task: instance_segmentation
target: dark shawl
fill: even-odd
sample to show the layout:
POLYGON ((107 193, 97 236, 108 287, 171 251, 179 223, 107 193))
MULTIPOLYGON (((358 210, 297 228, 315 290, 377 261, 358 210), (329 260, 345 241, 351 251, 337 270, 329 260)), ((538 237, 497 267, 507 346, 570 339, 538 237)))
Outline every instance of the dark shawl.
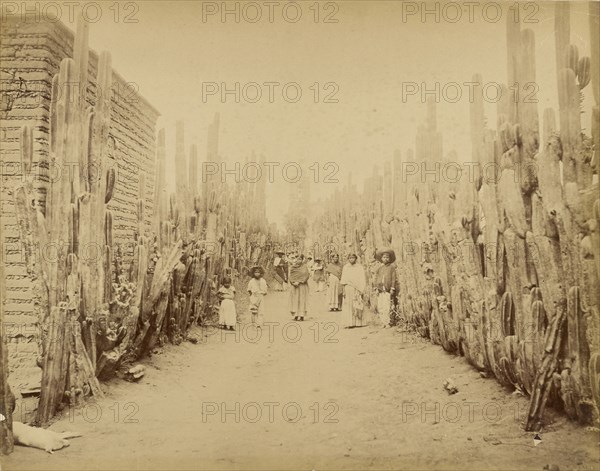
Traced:
POLYGON ((337 263, 329 263, 326 268, 327 272, 332 274, 338 278, 339 279, 341 279, 342 271, 343 267, 341 263, 339 262, 337 263))
POLYGON ((309 280, 310 274, 308 268, 305 263, 299 266, 299 267, 292 265, 289 270, 289 283, 305 283, 309 280))

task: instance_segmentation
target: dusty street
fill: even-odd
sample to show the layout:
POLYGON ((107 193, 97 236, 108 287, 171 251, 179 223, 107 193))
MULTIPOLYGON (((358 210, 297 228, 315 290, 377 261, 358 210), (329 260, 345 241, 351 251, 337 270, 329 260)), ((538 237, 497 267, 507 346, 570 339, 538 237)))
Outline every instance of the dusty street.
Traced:
MULTIPOLYGON (((131 469, 523 469, 542 470, 545 465, 558 465, 560 469, 599 469, 598 435, 574 424, 550 411, 547 418, 552 422, 541 435, 542 441, 535 447, 532 434, 524 432, 519 423, 526 414, 528 400, 505 391, 493 378, 483 378, 462 359, 449 355, 440 348, 397 329, 380 329, 370 315, 368 327, 346 330, 338 328, 339 313, 327 312, 324 293, 313 292, 310 297, 311 317, 302 323, 291 322, 287 309, 287 293, 270 293, 265 328, 258 339, 255 329, 241 326, 236 333, 214 329, 193 331, 205 341, 166 347, 163 353, 146 360, 146 375, 138 385, 116 379, 105 385, 106 399, 73 412, 66 412, 50 429, 79 431, 85 436, 71 440, 71 447, 49 454, 37 449, 18 447, 5 461, 4 470, 131 469), (441 385, 447 377, 453 378, 459 392, 450 396, 441 385)), ((237 318, 246 321, 245 312, 237 318)))

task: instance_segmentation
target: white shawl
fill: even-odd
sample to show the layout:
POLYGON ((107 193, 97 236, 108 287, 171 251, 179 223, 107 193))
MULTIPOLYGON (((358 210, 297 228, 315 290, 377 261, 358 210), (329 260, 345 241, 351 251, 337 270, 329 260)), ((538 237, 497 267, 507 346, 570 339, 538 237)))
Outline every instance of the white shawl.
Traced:
POLYGON ((363 266, 358 263, 354 264, 347 263, 343 268, 342 275, 340 282, 343 285, 349 285, 353 287, 362 293, 365 289, 366 283, 366 279, 365 272, 363 266))

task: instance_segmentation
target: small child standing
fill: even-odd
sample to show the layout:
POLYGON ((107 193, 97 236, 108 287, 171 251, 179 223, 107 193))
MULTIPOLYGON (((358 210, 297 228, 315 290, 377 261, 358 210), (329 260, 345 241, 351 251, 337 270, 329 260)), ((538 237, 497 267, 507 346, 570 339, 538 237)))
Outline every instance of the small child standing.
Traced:
POLYGON ((257 266, 252 268, 250 272, 252 277, 248 283, 247 290, 250 296, 250 306, 251 322, 261 328, 264 320, 264 304, 263 299, 267 292, 267 284, 265 279, 263 278, 264 274, 264 268, 257 266))
POLYGON ((235 294, 235 289, 232 285, 232 281, 230 277, 224 277, 222 284, 217 293, 221 301, 219 309, 219 324, 225 329, 234 330, 234 327, 237 321, 236 309, 234 300, 235 294))
POLYGON ((325 276, 324 271, 325 267, 321 259, 317 258, 316 257, 312 268, 313 270, 313 280, 317 286, 316 292, 322 292, 325 288, 325 276))

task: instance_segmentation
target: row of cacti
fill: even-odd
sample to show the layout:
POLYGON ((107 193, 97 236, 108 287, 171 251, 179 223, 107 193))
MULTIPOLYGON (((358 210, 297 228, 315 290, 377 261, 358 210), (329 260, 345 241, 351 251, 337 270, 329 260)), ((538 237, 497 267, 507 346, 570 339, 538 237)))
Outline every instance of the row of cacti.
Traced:
MULTIPOLYGON (((27 203, 36 200, 32 177, 16 191, 17 213, 24 243, 30 247, 36 242, 55 241, 66 242, 66 248, 55 263, 33 258, 33 250, 27 250, 29 270, 36 281, 36 293, 39 297, 42 345, 39 364, 42 368, 42 383, 37 422, 46 424, 67 399, 75 404, 88 394, 102 395, 96 376, 109 377, 126 360, 141 352, 139 343, 147 339, 141 333, 150 316, 147 311, 156 306, 145 307, 151 284, 146 282, 150 266, 156 269, 157 246, 151 254, 144 227, 145 177, 140 175, 140 194, 137 204, 138 225, 133 260, 129 273, 124 272, 119 262, 120 254, 114 247, 112 212, 106 208, 115 191, 116 178, 114 162, 109 161, 111 114, 110 98, 98 96, 94 107, 88 107, 85 94, 88 87, 66 87, 67 83, 86 83, 88 63, 87 40, 87 23, 79 21, 74 48, 76 58, 62 60, 59 73, 54 78, 49 117, 50 123, 50 158, 58 165, 70 165, 79 170, 72 178, 62 178, 49 184, 46 206, 27 203), (92 257, 85 253, 91 247, 100 247, 100 256, 92 257), (58 89, 66 92, 58 98, 58 89)), ((183 229, 178 218, 179 207, 172 201, 169 225, 162 222, 162 242, 171 256, 180 257, 177 241, 183 229)), ((33 170, 33 133, 30 127, 23 127, 21 139, 23 168, 27 174, 33 170)), ((101 53, 98 64, 97 88, 109 89, 113 79, 109 54, 101 53)), ((168 279, 163 283, 170 291, 170 269, 158 263, 159 274, 168 279)), ((159 336, 153 330, 149 344, 159 336)), ((167 305, 168 296, 162 296, 162 303, 167 305)), ((186 315, 192 308, 185 308, 186 315)))
MULTIPOLYGON (((43 370, 37 421, 44 425, 68 401, 75 405, 89 395, 102 396, 97 377, 108 378, 119 369, 165 342, 179 343, 193 323, 211 321, 217 300, 214 288, 225 273, 233 273, 237 258, 249 263, 266 262, 269 256, 264 213, 264 179, 259 188, 247 184, 230 191, 216 180, 203 185, 204 195, 199 194, 197 174, 199 162, 196 147, 191 148, 189 166, 185 165, 183 123, 177 125, 177 146, 174 164, 177 176, 177 192, 168 195, 165 178, 167 164, 164 131, 158 133, 155 173, 153 236, 147 231, 145 210, 147 199, 145 175, 140 173, 138 199, 136 203, 137 225, 132 263, 127 271, 123 269, 121 249, 114 244, 113 214, 107 207, 116 191, 116 164, 111 153, 115 143, 111 135, 111 98, 98 93, 94 107, 87 104, 87 86, 74 87, 67 84, 88 84, 88 23, 79 19, 74 46, 74 59, 64 59, 53 81, 49 112, 50 129, 49 146, 50 163, 78 169, 77 174, 47 183, 47 199, 34 176, 33 129, 24 125, 21 135, 21 159, 26 181, 14 191, 18 222, 26 253, 27 267, 33 280, 41 327, 41 352, 38 364, 43 370), (34 256, 34 247, 54 241, 65 248, 54 263, 34 256), (100 256, 91 257, 85 252, 92 247, 100 247, 100 256)), ((101 91, 111 89, 113 75, 109 53, 100 53, 95 87, 101 91)), ((218 159, 218 114, 209 131, 209 160, 218 159)))
MULTIPOLYGON (((50 124, 50 157, 52 163, 78 170, 73 174, 48 183, 46 205, 26 203, 36 199, 32 176, 16 191, 17 213, 22 235, 26 243, 33 238, 43 243, 52 243, 61 248, 56 259, 52 261, 30 258, 38 293, 43 293, 39 307, 43 334, 41 357, 38 363, 42 368, 42 386, 36 421, 46 424, 67 397, 74 404, 87 395, 102 395, 95 373, 96 361, 95 331, 98 318, 106 308, 107 293, 104 288, 109 284, 112 246, 111 216, 105 209, 114 189, 114 170, 109 170, 108 155, 108 138, 111 104, 109 99, 99 98, 94 108, 88 107, 86 97, 87 87, 66 86, 87 82, 88 57, 87 38, 87 24, 80 18, 75 39, 74 58, 61 61, 59 72, 53 79, 49 116, 50 124), (91 257, 86 253, 92 247, 101 247, 102 257, 91 257), (65 90, 59 98, 58 90, 65 90)), ((23 167, 26 174, 33 170, 33 130, 26 125, 21 133, 21 148, 23 167)), ((97 86, 108 90, 113 80, 109 54, 102 53, 99 60, 97 86)))
MULTIPOLYGON (((592 81, 596 100, 592 128, 598 150, 598 57, 580 57, 576 48, 569 43, 568 5, 561 1, 556 5, 557 63, 561 130, 557 133, 553 110, 544 110, 541 136, 537 105, 509 92, 515 88, 502 85, 503 97, 498 103, 496 130, 486 128, 481 86, 475 87, 471 113, 472 158, 483 167, 493 163, 501 169, 500 179, 492 180, 477 174, 474 183, 402 181, 400 155, 395 157, 392 181, 377 174, 366 182, 363 195, 344 189, 353 212, 337 197, 332 198, 313 228, 322 244, 336 240, 340 249, 359 239, 362 253, 371 266, 375 249, 391 244, 401 259, 397 267, 401 287, 396 318, 403 319, 447 350, 462 355, 478 369, 492 372, 500 383, 520 389, 532 397, 526 429, 539 428, 547 401, 562 406, 569 417, 588 423, 598 419, 600 377, 598 370, 600 319, 597 287, 600 270, 598 207, 598 183, 591 178, 598 168, 593 168, 589 140, 582 132, 580 107, 582 90, 592 81), (380 197, 394 197, 380 205, 380 197)), ((532 30, 524 30, 510 17, 507 32, 508 83, 535 83, 535 38, 532 30)), ((433 101, 428 104, 426 124, 418 129, 416 161, 434 164, 443 160, 433 101)), ((598 12, 591 11, 591 20, 597 22, 598 12)), ((473 82, 482 83, 482 76, 475 75, 473 82)), ((597 23, 591 29, 597 38, 597 23)))
MULTIPOLYGON (((261 248, 266 246, 268 241, 264 236, 247 248, 246 243, 248 232, 256 231, 251 236, 266 232, 265 221, 253 226, 247 206, 252 194, 261 193, 261 189, 256 190, 245 183, 237 186, 230 192, 219 179, 203 179, 203 191, 200 195, 197 188, 198 154, 195 146, 191 146, 187 166, 184 151, 184 122, 178 122, 176 129, 176 145, 175 162, 177 182, 177 192, 167 195, 163 177, 159 177, 155 191, 155 204, 158 209, 155 213, 153 227, 159 231, 151 259, 146 290, 143 299, 138 330, 134 341, 133 356, 140 356, 150 352, 158 345, 181 342, 190 326, 196 323, 212 322, 218 301, 215 290, 224 274, 242 271, 237 261, 257 262, 261 255, 261 248), (186 167, 189 174, 186 179, 186 167)), ((210 161, 218 161, 218 115, 210 126, 207 151, 210 161)), ((166 167, 164 140, 164 131, 160 130, 158 139, 157 154, 157 171, 166 167)), ((262 192, 264 200, 264 186, 262 192)))

